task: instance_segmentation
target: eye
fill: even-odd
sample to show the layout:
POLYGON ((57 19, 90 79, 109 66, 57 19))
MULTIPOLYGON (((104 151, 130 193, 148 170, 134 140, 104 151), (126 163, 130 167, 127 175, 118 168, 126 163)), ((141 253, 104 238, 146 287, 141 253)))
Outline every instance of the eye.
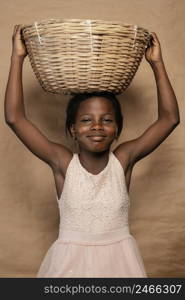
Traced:
POLYGON ((102 119, 106 122, 112 122, 114 120, 110 119, 106 119, 108 118, 104 119, 102 119))
POLYGON ((81 122, 85 122, 92 121, 90 119, 82 119, 81 122))

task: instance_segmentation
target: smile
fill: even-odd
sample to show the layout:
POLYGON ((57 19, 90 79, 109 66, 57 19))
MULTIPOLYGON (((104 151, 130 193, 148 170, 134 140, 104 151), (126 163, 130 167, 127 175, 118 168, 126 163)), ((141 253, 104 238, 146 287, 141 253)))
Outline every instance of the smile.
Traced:
POLYGON ((88 138, 94 141, 101 141, 106 138, 104 137, 106 136, 100 136, 96 135, 98 136, 88 136, 88 138))

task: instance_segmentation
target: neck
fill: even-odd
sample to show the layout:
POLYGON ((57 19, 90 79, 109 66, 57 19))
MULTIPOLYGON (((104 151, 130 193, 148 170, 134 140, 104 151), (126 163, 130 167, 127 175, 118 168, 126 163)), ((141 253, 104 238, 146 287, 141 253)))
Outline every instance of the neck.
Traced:
POLYGON ((109 155, 110 149, 100 152, 93 152, 82 149, 80 149, 79 155, 79 159, 82 165, 83 166, 87 169, 91 170, 95 172, 103 169, 107 164, 109 159, 109 155))

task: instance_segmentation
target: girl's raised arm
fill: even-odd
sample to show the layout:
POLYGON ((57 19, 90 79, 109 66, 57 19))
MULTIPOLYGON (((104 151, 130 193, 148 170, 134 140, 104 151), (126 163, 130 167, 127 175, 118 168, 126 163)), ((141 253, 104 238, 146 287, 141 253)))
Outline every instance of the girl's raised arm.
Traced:
POLYGON ((145 54, 146 59, 149 63, 153 71, 156 82, 158 101, 158 119, 154 123, 150 125, 147 129, 142 135, 135 139, 121 144, 116 148, 115 153, 121 158, 125 153, 129 156, 130 165, 132 165, 136 162, 150 153, 160 145, 164 141, 180 122, 179 110, 177 100, 174 92, 168 77, 162 57, 160 43, 155 33, 152 33, 152 45, 147 48, 145 54))
POLYGON ((64 176, 66 167, 72 155, 71 151, 62 145, 49 141, 32 123, 26 118, 25 113, 23 96, 22 79, 22 70, 24 59, 27 55, 27 51, 24 43, 21 39, 21 25, 16 25, 14 28, 14 32, 12 37, 12 41, 13 45, 12 50, 11 63, 8 81, 5 94, 4 110, 5 114, 5 120, 8 125, 15 133, 18 137, 31 152, 51 166, 55 170, 60 170, 64 176))

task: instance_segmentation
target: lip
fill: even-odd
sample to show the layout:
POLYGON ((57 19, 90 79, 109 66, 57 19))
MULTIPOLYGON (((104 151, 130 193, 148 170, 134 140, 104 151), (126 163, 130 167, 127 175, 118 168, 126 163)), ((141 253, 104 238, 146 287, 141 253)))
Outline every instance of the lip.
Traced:
POLYGON ((92 135, 88 135, 87 137, 105 137, 107 136, 100 134, 102 135, 96 134, 92 135))
POLYGON ((102 136, 98 135, 94 135, 92 136, 88 136, 88 138, 94 141, 101 141, 106 138, 105 137, 105 136, 100 135, 102 136))

